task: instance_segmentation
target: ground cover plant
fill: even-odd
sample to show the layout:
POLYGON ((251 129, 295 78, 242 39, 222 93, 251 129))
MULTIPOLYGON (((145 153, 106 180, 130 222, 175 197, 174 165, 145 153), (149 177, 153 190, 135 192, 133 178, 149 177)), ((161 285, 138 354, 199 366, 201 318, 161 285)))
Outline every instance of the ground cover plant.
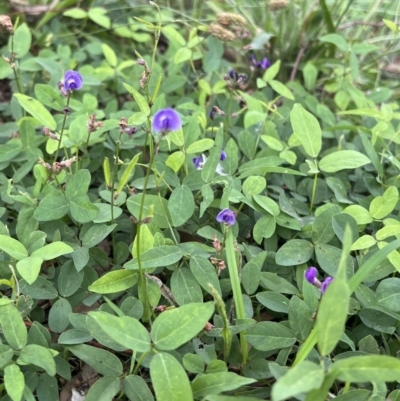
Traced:
POLYGON ((397 2, 272 0, 268 1, 150 2, 65 0, 58 2, 13 2, 0 6, 0 312, 0 400, 190 401, 323 400, 400 400, 399 322, 400 305, 399 136, 397 2))

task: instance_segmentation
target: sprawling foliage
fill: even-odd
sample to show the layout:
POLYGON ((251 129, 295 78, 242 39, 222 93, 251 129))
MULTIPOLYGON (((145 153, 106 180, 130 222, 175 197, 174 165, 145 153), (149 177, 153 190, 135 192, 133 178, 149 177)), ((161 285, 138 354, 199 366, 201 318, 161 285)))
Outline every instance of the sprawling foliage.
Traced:
POLYGON ((399 30, 395 22, 396 2, 272 0, 261 5, 259 1, 154 2, 62 0, 48 5, 10 1, 10 7, 0 4, 0 118, 0 348, 1 400, 172 401, 324 400, 335 397, 337 401, 394 400, 400 397, 399 325, 400 293, 399 151, 400 135, 396 53, 399 30))

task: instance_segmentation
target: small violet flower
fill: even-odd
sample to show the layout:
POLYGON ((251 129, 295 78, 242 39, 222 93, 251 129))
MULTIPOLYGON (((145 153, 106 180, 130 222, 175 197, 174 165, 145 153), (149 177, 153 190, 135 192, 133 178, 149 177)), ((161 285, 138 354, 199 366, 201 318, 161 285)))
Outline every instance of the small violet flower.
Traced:
POLYGON ((270 67, 271 64, 268 58, 264 57, 262 61, 257 61, 257 60, 254 55, 255 54, 251 54, 250 57, 250 64, 253 70, 254 69, 258 68, 259 69, 265 70, 270 67))
MULTIPOLYGON (((202 170, 207 160, 207 157, 203 154, 200 156, 198 156, 192 159, 194 165, 197 170, 202 170)), ((228 175, 224 170, 220 163, 218 164, 216 168, 216 173, 220 175, 221 176, 226 176, 228 175)), ((225 160, 226 156, 226 154, 223 150, 221 153, 220 160, 225 160)))
POLYGON ((195 167, 197 170, 201 170, 204 164, 202 156, 198 156, 192 159, 195 167))
POLYGON ((220 156, 220 161, 224 161, 226 159, 227 155, 225 151, 223 149, 220 156))
POLYGON ((83 85, 83 81, 82 77, 79 72, 71 70, 67 70, 64 76, 64 80, 63 89, 68 92, 71 92, 75 90, 79 90, 81 89, 83 85))
POLYGON ((236 220, 236 214, 228 208, 225 208, 219 212, 216 218, 217 222, 222 223, 223 223, 230 226, 235 224, 236 220))
POLYGON ((328 277, 322 282, 321 287, 321 292, 324 293, 325 293, 326 290, 329 285, 333 280, 333 278, 329 276, 330 277, 328 277))
POLYGON ((305 278, 307 281, 321 290, 321 293, 324 293, 329 285, 333 280, 333 278, 329 276, 322 283, 317 279, 318 271, 315 267, 311 267, 305 271, 305 278))
POLYGON ((318 270, 314 267, 310 267, 305 273, 305 277, 308 282, 314 285, 318 272, 318 270))
POLYGON ((159 111, 154 115, 152 127, 155 132, 162 132, 164 135, 171 131, 175 131, 180 129, 182 125, 181 119, 178 113, 174 109, 170 108, 166 108, 159 111))

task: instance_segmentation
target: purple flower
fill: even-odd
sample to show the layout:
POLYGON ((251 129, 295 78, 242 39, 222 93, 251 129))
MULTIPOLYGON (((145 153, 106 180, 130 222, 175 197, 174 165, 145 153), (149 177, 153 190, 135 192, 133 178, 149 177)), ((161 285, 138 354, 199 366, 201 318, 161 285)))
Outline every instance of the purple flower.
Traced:
POLYGON ((203 166, 203 160, 202 156, 198 156, 192 159, 195 167, 197 170, 201 169, 203 166))
POLYGON ((64 82, 63 87, 64 91, 71 92, 75 90, 79 90, 81 89, 83 85, 83 81, 82 77, 79 72, 71 70, 69 70, 65 73, 64 78, 64 82))
POLYGON ((154 115, 152 128, 156 132, 160 132, 167 133, 171 131, 175 131, 180 129, 182 125, 181 119, 178 113, 174 109, 170 108, 166 108, 159 111, 154 115))
POLYGON ((321 292, 324 293, 329 285, 333 280, 333 278, 329 276, 330 277, 328 277, 322 282, 321 287, 321 292))
POLYGON ((238 75, 232 68, 229 72, 229 75, 232 80, 237 80, 238 75))
POLYGON ((254 68, 260 68, 264 70, 266 70, 271 64, 268 59, 269 58, 264 57, 262 61, 257 61, 257 60, 254 55, 255 54, 251 54, 250 57, 250 66, 254 68))
POLYGON ((223 149, 220 156, 220 161, 224 161, 226 159, 227 155, 225 151, 223 149))
POLYGON ((270 67, 271 64, 267 58, 265 57, 261 63, 261 67, 264 71, 265 70, 270 67))
POLYGON ((225 208, 219 212, 216 218, 217 222, 226 224, 227 225, 234 225, 236 221, 236 214, 228 208, 225 208))
POLYGON ((318 272, 318 270, 314 267, 310 267, 309 269, 305 271, 305 277, 308 282, 314 285, 316 283, 316 279, 318 272))

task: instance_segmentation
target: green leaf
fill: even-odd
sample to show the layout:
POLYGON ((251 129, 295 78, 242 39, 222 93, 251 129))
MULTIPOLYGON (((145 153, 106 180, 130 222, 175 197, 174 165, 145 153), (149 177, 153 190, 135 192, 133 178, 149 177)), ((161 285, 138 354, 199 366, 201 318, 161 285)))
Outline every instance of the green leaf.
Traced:
POLYGON ((52 352, 47 348, 34 344, 28 344, 21 352, 19 357, 18 362, 22 361, 23 363, 28 365, 32 364, 38 366, 42 368, 46 371, 48 375, 53 376, 56 374, 56 364, 52 352))
POLYGON ((280 95, 286 98, 294 101, 295 99, 291 91, 285 85, 280 82, 275 80, 272 80, 268 82, 272 89, 280 95))
POLYGON ((216 148, 214 148, 210 150, 209 156, 206 161, 202 170, 201 171, 201 176, 203 180, 207 183, 210 183, 214 177, 216 172, 217 167, 220 161, 220 158, 221 150, 216 148))
POLYGON ((376 290, 376 298, 380 305, 392 311, 396 312, 400 312, 400 278, 392 277, 393 278, 388 278, 380 282, 376 290))
POLYGON ((340 35, 338 34, 332 33, 323 36, 319 38, 320 41, 334 44, 337 47, 343 52, 347 53, 349 49, 348 44, 344 38, 340 35))
POLYGON ((141 112, 148 116, 150 115, 150 108, 147 101, 146 100, 136 89, 129 85, 124 83, 124 86, 127 90, 129 92, 133 95, 135 101, 138 105, 141 112))
POLYGON ((242 269, 241 274, 241 282, 243 287, 245 291, 248 295, 255 293, 260 284, 261 274, 260 269, 257 264, 250 260, 242 269))
POLYGON ((108 45, 104 43, 102 43, 101 47, 104 55, 109 65, 113 68, 115 68, 117 65, 118 64, 118 60, 114 50, 108 45))
POLYGON ((304 148, 305 152, 311 157, 317 157, 321 149, 322 143, 322 134, 320 126, 318 121, 312 114, 305 110, 301 104, 296 103, 290 113, 290 119, 294 134, 304 148))
POLYGON ((214 140, 207 138, 203 138, 189 145, 186 150, 186 153, 190 155, 191 154, 203 153, 205 151, 211 149, 214 145, 214 140))
POLYGON ((299 290, 292 284, 285 279, 279 276, 275 273, 265 272, 261 272, 261 281, 263 286, 268 289, 274 291, 281 293, 290 294, 298 294, 299 290))
POLYGON ((214 266, 210 262, 209 260, 204 257, 200 256, 193 256, 190 260, 190 269, 197 281, 202 287, 206 292, 210 293, 209 283, 211 284, 216 291, 221 295, 222 294, 218 277, 214 266))
POLYGON ((31 256, 42 258, 45 261, 54 259, 60 256, 71 253, 74 251, 72 247, 60 241, 56 241, 41 248, 33 252, 31 256))
POLYGON ((70 176, 66 185, 65 193, 66 199, 70 200, 77 196, 86 196, 88 192, 91 179, 91 175, 88 169, 81 169, 74 174, 70 176))
POLYGON ((131 176, 134 170, 134 168, 138 161, 140 156, 139 152, 130 162, 128 165, 125 169, 119 182, 117 190, 117 193, 120 193, 123 189, 127 183, 131 176))
POLYGON ((137 283, 138 279, 136 271, 122 270, 117 270, 109 272, 104 275, 97 280, 92 283, 88 288, 89 291, 102 294, 114 293, 122 291, 132 287, 137 283))
POLYGON ((90 366, 96 371, 100 374, 104 376, 118 376, 122 375, 123 368, 122 364, 119 358, 108 351, 95 347, 83 344, 78 345, 64 347, 72 352, 76 356, 90 366))
POLYGON ((263 305, 269 309, 276 312, 287 313, 289 312, 289 302, 288 298, 281 294, 277 292, 269 291, 264 292, 258 292, 256 295, 256 299, 263 305))
POLYGON ((141 376, 135 375, 129 375, 124 378, 123 383, 123 389, 124 393, 128 396, 130 401, 154 401, 154 397, 145 381, 141 376))
POLYGON ((188 377, 182 366, 172 355, 165 353, 157 353, 152 359, 150 363, 150 375, 155 392, 157 401, 193 401, 193 396, 188 377))
POLYGON ((31 256, 21 260, 17 262, 16 266, 19 273, 22 277, 27 283, 32 284, 37 278, 40 272, 41 266, 43 262, 43 258, 36 256, 31 256))
POLYGON ((151 336, 157 348, 161 350, 173 350, 177 348, 193 338, 202 330, 214 311, 214 302, 208 302, 206 303, 193 303, 171 310, 166 311, 157 317, 152 327, 151 336))
POLYGON ((99 243, 109 235, 114 229, 117 225, 117 224, 110 225, 108 226, 104 224, 95 224, 86 231, 85 234, 82 239, 82 245, 88 248, 92 248, 93 247, 99 243))
POLYGON ((96 219, 100 212, 98 207, 90 202, 88 195, 78 195, 70 200, 70 210, 72 218, 76 220, 79 223, 87 223, 92 221, 96 219))
POLYGON ((46 300, 55 299, 59 294, 50 281, 47 280, 43 277, 39 276, 32 285, 28 284, 25 280, 20 280, 20 288, 22 293, 30 296, 34 299, 48 299, 46 300))
POLYGON ((76 19, 82 19, 87 18, 87 12, 84 10, 80 8, 70 8, 61 15, 76 19))
POLYGON ((185 268, 179 268, 172 273, 171 280, 171 290, 178 305, 181 305, 203 301, 203 293, 200 286, 197 282, 194 276, 189 269, 185 268))
MULTIPOLYGON (((266 181, 264 177, 254 176, 250 176, 246 178, 246 179, 243 183, 242 187, 243 193, 247 196, 259 195, 262 191, 263 192, 266 187, 266 181)), ((278 213, 279 215, 279 210, 278 213)))
POLYGON ((313 224, 312 231, 312 241, 316 244, 329 243, 335 235, 332 225, 332 219, 334 215, 340 213, 340 208, 336 206, 337 207, 331 207, 326 210, 317 216, 313 224))
POLYGON ((182 362, 184 367, 188 372, 193 373, 203 373, 205 365, 203 361, 199 355, 189 353, 184 355, 182 362))
POLYGON ((222 392, 235 390, 242 386, 244 386, 255 382, 256 380, 252 378, 246 378, 232 372, 219 372, 217 373, 203 374, 196 377, 193 381, 191 385, 194 397, 198 399, 207 395, 214 394, 218 394, 222 392))
POLYGON ((94 7, 89 9, 88 14, 89 19, 93 21, 96 24, 104 28, 109 29, 111 28, 111 21, 109 17, 105 15, 108 11, 104 8, 100 7, 94 7))
POLYGON ((56 333, 60 333, 64 331, 68 327, 69 323, 69 314, 72 313, 72 309, 71 305, 67 299, 60 298, 53 304, 50 310, 48 320, 49 326, 52 331, 56 333))
POLYGON ((369 210, 371 214, 374 219, 381 219, 385 217, 391 213, 394 209, 397 204, 399 196, 399 193, 397 188, 393 186, 389 186, 386 190, 382 196, 378 196, 372 200, 370 205, 369 210))
POLYGON ((0 323, 2 328, 3 334, 6 340, 11 347, 16 350, 22 349, 26 345, 27 341, 27 330, 22 318, 19 312, 15 306, 11 303, 4 304, 0 304, 0 323))
POLYGON ((18 365, 12 364, 7 366, 4 370, 4 383, 7 394, 13 401, 21 401, 23 395, 25 384, 24 374, 21 371, 18 365))
MULTIPOLYGON (((32 36, 27 24, 22 22, 15 31, 12 39, 9 39, 14 41, 14 45, 13 50, 15 53, 17 59, 21 59, 23 57, 29 52, 31 45, 32 40, 32 36)), ((10 50, 13 47, 9 46, 10 50)))
POLYGON ((0 344, 0 368, 2 369, 10 362, 13 357, 14 353, 12 349, 9 345, 4 344, 0 344))
POLYGON ((17 260, 20 260, 27 257, 28 256, 28 252, 24 246, 18 241, 17 240, 6 235, 0 235, 0 250, 1 250, 9 255, 13 258, 17 260))
POLYGON ((265 72, 263 76, 263 80, 267 83, 268 83, 276 77, 278 73, 280 68, 281 62, 282 61, 278 60, 268 68, 265 72))
POLYGON ((90 388, 86 396, 85 397, 85 401, 112 401, 120 389, 120 379, 117 377, 102 377, 93 384, 90 388))
POLYGON ((0 145, 0 163, 10 161, 16 157, 23 150, 21 142, 17 141, 13 142, 12 139, 9 143, 3 144, 0 145))
MULTIPOLYGON (((146 269, 170 265, 180 260, 183 256, 181 250, 177 246, 167 245, 163 245, 149 250, 142 254, 140 259, 141 263, 141 268, 146 269)), ((133 258, 132 260, 124 264, 124 268, 129 269, 139 269, 138 260, 137 258, 133 258)))
POLYGON ((306 303, 297 296, 293 296, 289 303, 289 322, 291 330, 296 333, 298 339, 302 341, 306 339, 310 332, 312 328, 313 324, 313 315, 314 311, 309 308, 306 303))
POLYGON ((58 220, 65 216, 69 209, 69 203, 65 196, 61 194, 57 195, 54 195, 50 193, 43 198, 40 202, 37 208, 34 213, 34 217, 41 222, 45 221, 49 221, 58 220))
POLYGON ((310 361, 304 361, 291 369, 273 385, 272 392, 272 401, 282 401, 302 394, 306 394, 313 389, 318 389, 322 384, 324 377, 324 373, 321 367, 310 361))
POLYGON ((192 57, 192 50, 186 47, 180 47, 176 52, 173 60, 175 64, 179 64, 185 62, 185 61, 189 61, 192 57))
POLYGON ((346 169, 354 169, 370 163, 371 163, 370 159, 366 156, 358 151, 350 150, 340 150, 332 153, 322 158, 319 164, 319 168, 323 171, 328 173, 332 173, 346 169))
POLYGON ((300 239, 298 240, 289 240, 277 251, 276 256, 276 263, 282 266, 289 266, 298 265, 306 262, 312 258, 314 251, 314 246, 309 241, 300 239))
MULTIPOLYGON (((171 218, 169 214, 168 201, 163 198, 159 198, 158 196, 146 194, 144 203, 143 212, 142 218, 149 216, 150 210, 151 208, 153 213, 152 218, 152 222, 159 228, 169 228, 168 220, 171 218)), ((136 219, 139 219, 141 201, 143 194, 135 195, 129 197, 126 203, 129 211, 136 219)))
POLYGON ((89 315, 96 320, 104 332, 108 334, 113 340, 125 347, 136 352, 150 352, 150 336, 147 330, 137 319, 127 316, 118 317, 105 312, 90 312, 89 315))
POLYGON ((372 222, 374 220, 373 219, 369 211, 363 207, 358 205, 350 205, 343 210, 343 213, 346 213, 351 215, 356 221, 358 225, 368 224, 372 222))
POLYGON ((58 276, 58 289, 61 296, 65 297, 69 297, 73 295, 77 292, 81 285, 83 281, 84 277, 84 271, 77 271, 73 261, 67 261, 61 268, 61 270, 58 276))
POLYGON ((172 221, 174 227, 178 227, 183 225, 187 220, 191 218, 194 212, 195 208, 195 204, 193 195, 191 191, 188 187, 184 185, 180 185, 175 188, 172 192, 169 198, 168 206, 172 221))
POLYGON ((316 326, 318 330, 318 347, 321 355, 325 356, 332 352, 344 333, 349 307, 350 297, 350 291, 347 282, 346 261, 349 257, 351 242, 351 229, 347 226, 344 233, 343 248, 336 276, 323 295, 320 304, 316 320, 316 326))
POLYGON ((296 342, 296 338, 293 332, 289 329, 281 324, 274 322, 260 322, 249 329, 245 335, 246 340, 257 350, 262 351, 266 351, 279 350, 283 348, 291 347, 296 342))
POLYGON ((165 163, 166 165, 167 166, 171 168, 175 173, 180 169, 185 161, 185 154, 181 151, 177 151, 169 155, 165 163))
POLYGON ((349 382, 361 383, 370 382, 376 383, 381 382, 390 382, 398 380, 400 373, 400 360, 391 356, 381 355, 367 355, 365 356, 358 356, 341 359, 330 366, 330 370, 338 380, 349 382))
POLYGON ((383 21, 387 27, 391 30, 396 33, 400 32, 399 31, 397 24, 393 21, 387 20, 388 19, 383 19, 383 21))
POLYGON ((33 98, 20 93, 15 93, 14 96, 18 101, 22 108, 34 117, 38 122, 51 130, 55 130, 57 128, 57 124, 53 117, 47 109, 37 100, 33 98))

